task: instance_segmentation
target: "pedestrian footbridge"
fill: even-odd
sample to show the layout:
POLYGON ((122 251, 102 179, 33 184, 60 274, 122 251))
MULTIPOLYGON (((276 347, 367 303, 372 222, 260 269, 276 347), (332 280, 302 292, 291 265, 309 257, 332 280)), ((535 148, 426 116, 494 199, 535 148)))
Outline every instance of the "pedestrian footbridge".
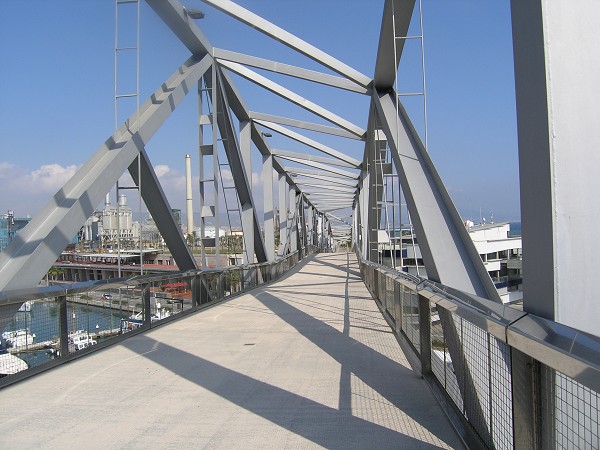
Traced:
MULTIPOLYGON (((185 49, 186 58, 141 104, 139 80, 139 45, 123 47, 115 40, 115 131, 18 234, 9 219, 10 244, 0 253, 0 331, 13 341, 0 345, 0 447, 93 448, 462 448, 521 449, 600 448, 600 344, 596 277, 600 247, 596 227, 600 213, 589 206, 597 200, 598 115, 590 99, 598 97, 597 19, 600 7, 592 2, 511 2, 523 234, 523 311, 504 305, 429 154, 426 129, 414 124, 404 104, 408 97, 421 98, 426 112, 424 73, 421 92, 400 92, 398 70, 406 41, 421 42, 421 70, 425 69, 421 1, 393 0, 366 3, 383 9, 373 75, 366 75, 231 0, 202 0, 216 13, 210 21, 198 22, 205 14, 175 0, 146 0, 146 5, 185 49), (163 160, 147 150, 151 139, 188 94, 197 98, 192 122, 197 162, 198 228, 194 222, 190 155, 186 155, 186 227, 168 199, 153 162, 163 160), (252 55, 214 46, 202 30, 221 31, 224 44, 239 36, 233 23, 258 31, 294 53, 310 59, 307 68, 261 57, 262 45, 252 55), (78 247, 116 253, 116 278, 102 264, 74 268, 65 285, 38 287, 55 264, 78 262, 78 247), (117 90, 117 52, 135 50, 135 93, 117 90), (352 116, 343 117, 298 93, 296 80, 319 86, 318 98, 352 116), (122 189, 137 192, 139 222, 136 227, 125 219, 122 189), (172 259, 174 270, 150 273, 148 255, 159 250, 172 259), (117 99, 135 96, 136 109, 118 125, 117 99), (364 115, 333 100, 341 94, 364 106, 364 115), (291 107, 287 115, 262 98, 273 93, 291 107), (122 249, 140 261, 127 269, 122 249), (223 257, 235 266, 208 268, 223 257), (113 187, 119 200, 115 208, 109 206, 113 187), (382 266, 386 248, 393 262, 382 266), (229 223, 229 235, 219 235, 224 223, 229 223), (66 260, 63 253, 71 244, 76 246, 66 260)), ((139 34, 140 0, 115 0, 115 27, 139 34), (117 19, 121 8, 136 7, 130 26, 117 19)), ((342 25, 348 2, 340 1, 335 21, 342 25)), ((330 39, 358 52, 344 40, 350 28, 330 39)), ((167 140, 169 153, 182 142, 178 134, 167 140)))

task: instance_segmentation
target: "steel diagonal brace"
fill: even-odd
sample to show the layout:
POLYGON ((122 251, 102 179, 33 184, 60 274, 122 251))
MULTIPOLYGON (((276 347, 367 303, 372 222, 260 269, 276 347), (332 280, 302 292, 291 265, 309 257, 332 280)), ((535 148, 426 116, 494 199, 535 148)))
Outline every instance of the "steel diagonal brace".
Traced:
MULTIPOLYGON (((17 235, 15 239, 0 256, 0 290, 11 290, 36 286, 61 253, 119 178, 143 150, 146 144, 188 92, 194 90, 195 85, 212 63, 212 59, 208 56, 200 59, 194 55, 172 75, 140 108, 139 112, 134 113, 126 123, 117 130, 54 196, 34 219, 17 235)), ((194 258, 190 255, 176 262, 183 271, 195 267, 194 258)))
POLYGON ((347 79, 282 63, 222 49, 215 48, 213 52, 213 57, 217 60, 225 60, 293 77, 306 80, 317 83, 362 94, 371 95, 370 89, 361 86, 347 79))
POLYGON ((271 122, 264 121, 255 119, 255 122, 271 130, 288 137, 296 141, 313 148, 319 151, 346 163, 352 167, 357 168, 361 168, 361 162, 341 152, 331 148, 321 143, 311 139, 303 135, 271 122))
POLYGON ((373 101, 389 146, 417 235, 429 278, 460 290, 499 302, 499 295, 468 233, 433 164, 407 114, 393 91, 377 92, 373 95, 373 101))
POLYGON ((236 134, 232 119, 229 113, 230 109, 226 94, 219 71, 217 71, 219 100, 221 103, 221 108, 222 114, 217 114, 217 123, 222 136, 227 136, 227 139, 222 141, 229 161, 237 193, 242 209, 252 208, 253 212, 254 245, 257 261, 260 263, 267 261, 267 257, 265 245, 262 235, 249 180, 243 161, 239 145, 236 138, 236 134))
POLYGON ((261 17, 228 0, 201 0, 212 6, 276 40, 289 47, 299 52, 330 69, 366 88, 370 85, 372 80, 368 77, 294 35, 284 30, 261 17))
POLYGON ((289 101, 348 131, 360 138, 365 134, 365 130, 301 96, 296 93, 241 65, 236 63, 221 60, 218 64, 256 84, 289 101))
POLYGON ((350 179, 357 179, 358 176, 348 171, 340 169, 336 167, 327 164, 323 164, 318 162, 306 159, 295 158, 287 156, 282 154, 277 154, 279 155, 274 155, 276 159, 284 159, 293 162, 301 164, 307 166, 312 167, 335 174, 350 179))
POLYGON ((174 258, 180 270, 198 269, 197 264, 187 245, 181 230, 176 221, 171 208, 145 150, 143 148, 140 153, 140 164, 138 169, 138 164, 137 159, 133 161, 129 167, 129 172, 137 186, 140 186, 140 168, 141 170, 141 191, 142 197, 152 217, 166 244, 174 258))

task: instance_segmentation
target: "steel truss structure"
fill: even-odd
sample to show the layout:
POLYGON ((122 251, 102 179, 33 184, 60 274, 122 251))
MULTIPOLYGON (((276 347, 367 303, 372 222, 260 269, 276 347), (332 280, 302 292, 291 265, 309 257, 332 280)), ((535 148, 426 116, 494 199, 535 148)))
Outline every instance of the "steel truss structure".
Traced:
MULTIPOLYGON (((225 154, 232 176, 243 229, 243 264, 270 261, 311 244, 331 249, 336 242, 353 240, 366 259, 377 261, 378 232, 382 216, 381 193, 376 187, 382 183, 382 175, 373 169, 385 148, 391 152, 393 165, 403 191, 430 279, 486 298, 497 299, 497 293, 425 148, 393 88, 404 44, 396 45, 396 35, 407 35, 415 0, 386 0, 374 77, 370 78, 283 29, 228 0, 202 0, 213 7, 302 54, 338 75, 333 75, 213 47, 194 21, 189 11, 176 0, 147 0, 148 4, 189 50, 192 55, 97 151, 92 157, 55 196, 0 257, 0 289, 7 290, 35 286, 125 170, 129 171, 158 227, 181 270, 196 269, 197 264, 172 214, 171 209, 145 151, 147 142, 188 92, 197 92, 199 99, 199 129, 201 237, 206 244, 205 219, 212 216, 218 229, 220 214, 219 197, 226 188, 220 183, 220 149, 225 154), (366 126, 357 125, 253 70, 258 69, 308 81, 370 98, 369 119, 366 126), (249 110, 231 74, 241 77, 326 121, 329 125, 249 110), (303 134, 301 130, 364 142, 364 158, 360 160, 303 134), (264 184, 263 217, 259 217, 256 198, 252 191, 252 145, 261 153, 264 184), (272 148, 265 138, 266 130, 282 135, 311 149, 312 154, 272 148), (273 171, 277 172, 279 205, 274 205, 273 171), (275 218, 279 210, 279 248, 275 248, 275 218), (205 198, 205 185, 214 187, 214 199, 205 198), (204 141, 208 127, 213 141, 204 141), (205 162, 212 157, 212 172, 205 162)), ((220 240, 214 239, 218 255, 220 240)))

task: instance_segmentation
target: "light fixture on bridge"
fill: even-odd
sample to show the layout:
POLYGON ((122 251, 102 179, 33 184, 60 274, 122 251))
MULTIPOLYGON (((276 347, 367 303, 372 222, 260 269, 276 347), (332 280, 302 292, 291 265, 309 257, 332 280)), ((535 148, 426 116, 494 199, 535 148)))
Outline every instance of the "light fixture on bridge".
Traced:
POLYGON ((264 137, 268 138, 272 137, 272 134, 267 132, 261 132, 261 135, 264 137))
POLYGON ((206 16, 205 15, 201 10, 195 9, 189 9, 185 7, 183 7, 184 12, 186 16, 192 19, 202 19, 206 16))

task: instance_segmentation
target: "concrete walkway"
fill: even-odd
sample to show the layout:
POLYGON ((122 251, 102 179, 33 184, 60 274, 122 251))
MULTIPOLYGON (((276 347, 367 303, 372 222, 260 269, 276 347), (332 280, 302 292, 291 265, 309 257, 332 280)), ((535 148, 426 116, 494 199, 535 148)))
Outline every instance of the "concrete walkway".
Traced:
POLYGON ((441 448, 463 448, 423 380, 413 372, 394 337, 358 275, 358 267, 353 254, 320 254, 306 259, 281 281, 255 290, 178 321, 153 330, 0 391, 0 448, 182 448, 239 449, 330 448, 342 449, 441 448))

